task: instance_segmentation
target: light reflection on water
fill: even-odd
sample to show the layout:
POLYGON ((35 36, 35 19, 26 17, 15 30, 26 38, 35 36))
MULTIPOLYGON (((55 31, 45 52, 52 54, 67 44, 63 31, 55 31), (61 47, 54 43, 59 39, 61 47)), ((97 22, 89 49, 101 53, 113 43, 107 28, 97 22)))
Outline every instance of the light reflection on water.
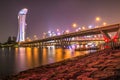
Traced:
POLYGON ((28 48, 30 47, 25 48, 21 47, 22 48, 4 48, 0 49, 0 75, 9 75, 17 73, 21 71, 36 67, 38 67, 38 66, 47 64, 56 62, 69 58, 81 55, 87 54, 89 52, 87 51, 75 51, 71 49, 63 49, 61 48, 55 49, 55 47, 51 46, 53 47, 41 48, 28 48))

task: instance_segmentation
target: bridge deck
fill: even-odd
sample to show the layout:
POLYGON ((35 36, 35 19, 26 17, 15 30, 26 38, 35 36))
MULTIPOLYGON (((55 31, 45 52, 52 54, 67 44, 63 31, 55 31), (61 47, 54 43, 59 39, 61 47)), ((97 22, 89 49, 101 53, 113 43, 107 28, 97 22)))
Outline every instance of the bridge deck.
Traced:
POLYGON ((101 31, 109 32, 113 32, 117 31, 120 27, 120 24, 112 24, 114 25, 110 25, 97 28, 85 30, 80 31, 76 32, 68 33, 70 34, 65 34, 58 36, 49 37, 44 39, 36 40, 28 42, 24 42, 21 44, 26 44, 29 43, 27 44, 31 43, 44 42, 53 40, 57 40, 61 39, 74 37, 79 36, 85 36, 90 35, 101 34, 101 31))

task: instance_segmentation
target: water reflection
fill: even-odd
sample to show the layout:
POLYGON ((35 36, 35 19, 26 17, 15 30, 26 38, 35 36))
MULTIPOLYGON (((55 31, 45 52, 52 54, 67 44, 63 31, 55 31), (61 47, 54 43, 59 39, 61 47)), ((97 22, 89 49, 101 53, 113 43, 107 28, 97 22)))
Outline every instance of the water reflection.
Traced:
POLYGON ((34 48, 33 53, 34 53, 33 57, 34 65, 37 65, 38 67, 39 61, 39 54, 38 56, 39 52, 38 54, 38 48, 34 48))
POLYGON ((39 48, 36 47, 32 48, 28 47, 24 48, 23 47, 17 48, 8 48, 0 49, 0 63, 3 63, 1 64, 0 65, 0 75, 3 74, 1 75, 5 75, 17 73, 21 71, 36 67, 38 67, 38 66, 47 64, 56 62, 69 58, 77 56, 86 54, 87 52, 88 54, 88 51, 84 52, 86 51, 79 52, 81 51, 75 51, 71 49, 67 49, 57 48, 57 49, 53 46, 47 46, 49 47, 39 48))
POLYGON ((48 59, 47 54, 47 49, 45 48, 43 48, 43 53, 42 57, 43 55, 42 59, 42 63, 45 64, 46 64, 48 60, 46 59, 48 59))
POLYGON ((32 66, 33 62, 32 63, 33 59, 33 53, 32 55, 33 48, 31 48, 27 47, 26 50, 26 66, 30 68, 32 66))
POLYGON ((55 47, 53 46, 49 46, 47 47, 48 51, 48 63, 52 63, 56 61, 54 60, 55 58, 55 47))
POLYGON ((15 51, 15 71, 18 72, 26 69, 24 65, 26 65, 26 59, 25 48, 16 48, 15 51))
POLYGON ((55 60, 58 61, 62 60, 64 53, 62 49, 56 49, 55 60))

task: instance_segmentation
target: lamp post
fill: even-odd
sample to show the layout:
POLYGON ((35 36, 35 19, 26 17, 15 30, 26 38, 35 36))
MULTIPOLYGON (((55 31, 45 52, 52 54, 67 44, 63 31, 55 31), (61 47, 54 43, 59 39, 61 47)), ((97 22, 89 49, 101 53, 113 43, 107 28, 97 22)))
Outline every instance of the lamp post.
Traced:
POLYGON ((106 26, 107 23, 105 22, 103 22, 103 26, 106 26))
POLYGON ((87 29, 83 26, 82 29, 83 30, 87 29))
POLYGON ((96 17, 96 20, 97 22, 101 20, 100 17, 96 17))
POLYGON ((34 35, 34 40, 37 40, 38 39, 36 35, 34 35))
POLYGON ((75 24, 74 22, 72 25, 73 28, 76 28, 77 26, 76 22, 75 24))
POLYGON ((57 29, 57 35, 61 35, 60 31, 61 30, 57 29))
POLYGON ((67 34, 71 31, 68 30, 66 30, 65 33, 67 34))
POLYGON ((100 26, 99 23, 101 20, 101 18, 100 17, 96 17, 95 20, 97 22, 96 25, 97 23, 96 28, 99 26, 100 26))
POLYGON ((43 32, 43 38, 46 38, 46 34, 47 33, 43 32))
POLYGON ((77 31, 79 30, 75 29, 76 28, 79 26, 75 23, 73 23, 72 26, 72 28, 74 28, 76 32, 77 31))

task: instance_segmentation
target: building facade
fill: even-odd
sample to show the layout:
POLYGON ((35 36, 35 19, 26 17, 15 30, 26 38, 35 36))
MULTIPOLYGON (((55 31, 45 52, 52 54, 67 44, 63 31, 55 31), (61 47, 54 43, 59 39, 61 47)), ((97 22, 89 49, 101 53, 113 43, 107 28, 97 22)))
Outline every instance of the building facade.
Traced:
POLYGON ((28 11, 28 9, 24 8, 25 9, 20 10, 18 14, 18 29, 17 42, 21 42, 25 41, 25 28, 27 24, 26 23, 26 15, 28 11))

